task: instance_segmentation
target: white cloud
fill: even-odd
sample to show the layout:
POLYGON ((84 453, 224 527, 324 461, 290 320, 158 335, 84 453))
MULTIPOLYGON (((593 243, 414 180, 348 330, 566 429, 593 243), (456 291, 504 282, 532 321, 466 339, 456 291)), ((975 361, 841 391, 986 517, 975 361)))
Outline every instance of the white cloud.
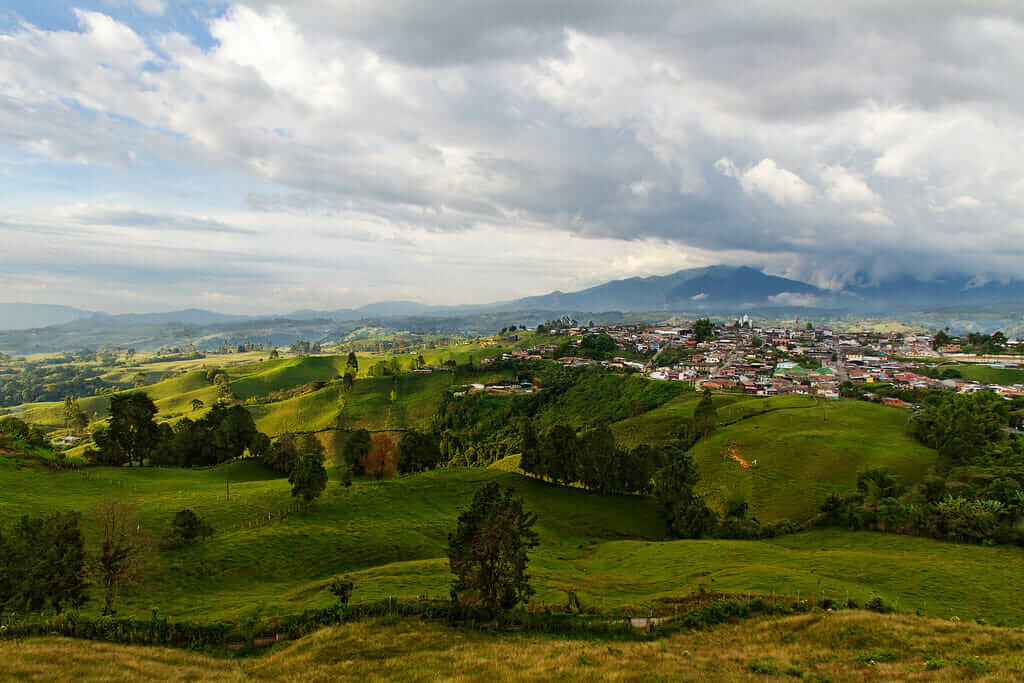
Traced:
POLYGON ((877 204, 880 200, 879 196, 867 185, 862 176, 837 165, 827 167, 821 175, 826 185, 826 193, 829 199, 839 204, 870 205, 877 204))
POLYGON ((961 209, 976 209, 982 207, 983 203, 974 197, 967 195, 961 195, 954 198, 950 203, 950 208, 961 209))
MULTIPOLYGON (((738 181, 747 194, 759 193, 765 195, 781 206, 786 206, 807 203, 812 197, 815 191, 800 176, 788 170, 778 167, 772 159, 765 158, 756 165, 739 174, 738 181)), ((716 162, 716 168, 727 175, 736 172, 735 166, 727 158, 716 162)))

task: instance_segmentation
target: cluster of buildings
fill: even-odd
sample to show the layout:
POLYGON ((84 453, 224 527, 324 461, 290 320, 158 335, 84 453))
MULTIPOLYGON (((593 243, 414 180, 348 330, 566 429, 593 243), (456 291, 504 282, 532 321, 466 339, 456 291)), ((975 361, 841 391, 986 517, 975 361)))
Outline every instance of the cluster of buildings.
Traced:
MULTIPOLYGON (((600 364, 608 367, 633 368, 656 380, 689 382, 698 388, 741 391, 756 395, 805 394, 838 401, 842 382, 885 383, 900 388, 972 392, 986 389, 1007 397, 1024 396, 1024 385, 985 384, 960 378, 932 378, 919 371, 925 361, 944 360, 957 362, 990 363, 1003 367, 1024 367, 1024 360, 1005 356, 982 357, 959 353, 961 346, 953 343, 948 351, 933 349, 932 335, 888 332, 839 332, 828 329, 814 329, 809 325, 789 327, 752 327, 746 318, 737 325, 716 328, 715 339, 697 342, 692 329, 672 326, 578 328, 561 332, 581 338, 588 334, 608 333, 622 350, 644 355, 642 361, 623 358, 601 361, 575 356, 556 359, 568 367, 600 364)), ((556 350, 553 344, 526 351, 529 358, 540 358, 556 350)), ((899 399, 884 399, 895 404, 899 399)))

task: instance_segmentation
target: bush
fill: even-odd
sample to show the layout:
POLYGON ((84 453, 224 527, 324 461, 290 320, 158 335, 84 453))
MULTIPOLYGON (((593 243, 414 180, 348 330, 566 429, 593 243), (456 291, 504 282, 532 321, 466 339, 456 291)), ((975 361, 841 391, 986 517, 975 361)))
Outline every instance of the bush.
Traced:
POLYGON ((883 614, 887 614, 895 612, 895 608, 890 604, 885 602, 881 597, 875 596, 868 601, 863 607, 867 610, 877 612, 883 614))
POLYGON ((348 604, 354 589, 354 583, 346 577, 335 577, 328 586, 328 591, 336 597, 338 604, 344 605, 348 604))
POLYGON ((166 541, 166 548, 181 548, 193 544, 199 540, 207 538, 213 534, 212 527, 201 519, 191 509, 183 509, 176 514, 171 524, 171 528, 166 541))

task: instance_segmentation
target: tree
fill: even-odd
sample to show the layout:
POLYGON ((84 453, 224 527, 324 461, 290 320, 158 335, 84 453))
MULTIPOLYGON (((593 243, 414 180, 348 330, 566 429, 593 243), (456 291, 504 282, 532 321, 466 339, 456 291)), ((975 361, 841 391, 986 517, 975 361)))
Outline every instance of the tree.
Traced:
POLYGON ((477 491, 469 508, 460 515, 456 530, 449 537, 447 553, 451 570, 455 577, 451 592, 453 601, 498 613, 528 600, 533 593, 526 570, 528 562, 528 551, 538 545, 538 534, 532 529, 537 517, 523 509, 523 501, 509 488, 503 492, 497 484, 491 483, 477 491))
POLYGON ((580 462, 580 480, 586 488, 602 493, 620 490, 619 471, 619 456, 613 436, 607 425, 603 425, 584 434, 579 448, 580 462))
POLYGON ((350 351, 347 358, 346 365, 346 369, 352 372, 353 376, 358 374, 358 359, 356 354, 354 351, 350 351))
POLYGON ((269 449, 263 457, 264 465, 276 471, 286 475, 290 475, 299 457, 298 451, 293 435, 289 433, 285 433, 272 443, 269 449))
POLYGON ((710 389, 705 389, 702 397, 695 408, 694 415, 694 419, 697 430, 706 439, 714 429, 717 423, 718 418, 712 395, 710 389))
MULTIPOLYGON (((108 430, 106 447, 118 451, 129 465, 135 463, 142 464, 158 443, 159 433, 153 418, 157 412, 155 404, 145 393, 138 392, 128 394, 112 395, 110 405, 110 421, 108 430)), ((113 453, 110 460, 117 460, 113 453)))
POLYGON ((303 433, 297 438, 296 445, 299 457, 309 457, 318 460, 321 464, 325 462, 326 456, 326 452, 325 448, 319 439, 313 433, 303 433))
POLYGON ((354 589, 354 583, 347 577, 334 577, 328 587, 329 592, 334 595, 338 604, 343 605, 347 605, 354 589))
POLYGON ((214 382, 217 389, 217 393, 218 399, 224 400, 229 399, 234 395, 227 374, 222 372, 222 373, 216 375, 214 382))
POLYGON ((695 494, 694 489, 699 479, 699 473, 691 456, 679 444, 669 448, 666 454, 666 464, 656 473, 654 492, 670 533, 681 538, 696 538, 710 531, 716 522, 713 511, 707 506, 702 497, 695 494))
POLYGON ((97 508, 95 515, 102 528, 100 547, 94 558, 94 571, 103 588, 104 598, 103 615, 108 616, 114 613, 113 605, 122 587, 134 584, 138 579, 144 544, 138 532, 140 525, 136 515, 136 507, 120 501, 114 500, 103 503, 97 508))
POLYGON ((81 515, 73 512, 55 514, 46 518, 22 517, 8 532, 0 526, 0 611, 7 610, 17 612, 38 611, 48 607, 59 613, 66 607, 79 608, 86 600, 87 558, 84 539, 80 526, 81 515))
POLYGON ((146 375, 141 372, 137 372, 133 377, 132 383, 134 388, 140 388, 146 384, 146 375))
POLYGON ((364 474, 380 479, 387 479, 393 477, 402 456, 397 446, 387 434, 379 433, 372 436, 368 453, 364 456, 360 462, 364 474))
POLYGON ((299 457, 289 477, 289 482, 292 486, 292 496, 296 497, 300 496, 308 503, 318 497, 326 487, 328 477, 322 461, 313 456, 307 455, 299 457))
POLYGON ((410 473, 428 470, 437 467, 441 460, 441 454, 438 442, 432 435, 412 430, 403 433, 398 445, 400 453, 399 466, 399 471, 403 473, 410 473))
POLYGON ((271 359, 277 359, 281 356, 277 348, 273 348, 275 349, 272 349, 269 355, 270 360, 271 359))
POLYGON ((695 321, 693 329, 693 337, 698 343, 712 340, 715 337, 714 326, 708 318, 704 318, 695 321))
POLYGON ((362 468, 363 459, 369 454, 371 446, 371 434, 365 429, 358 429, 351 434, 345 444, 342 453, 343 460, 353 472, 365 474, 362 468))
POLYGON ((191 407, 193 412, 197 411, 203 408, 205 404, 203 401, 197 398, 193 398, 191 402, 191 407))
POLYGON ((190 509, 184 509, 175 514, 167 540, 168 547, 179 548, 194 544, 198 540, 207 538, 212 535, 213 531, 209 524, 202 520, 190 509))
POLYGON ((346 393, 352 390, 354 386, 355 378, 355 374, 351 371, 347 371, 342 378, 343 382, 343 388, 346 393))
POLYGON ((544 475, 559 483, 568 484, 579 480, 579 442, 573 429, 565 425, 555 425, 541 440, 541 454, 539 459, 544 475))
POLYGON ((944 330, 940 330, 933 338, 932 349, 937 350, 952 343, 952 339, 944 330))

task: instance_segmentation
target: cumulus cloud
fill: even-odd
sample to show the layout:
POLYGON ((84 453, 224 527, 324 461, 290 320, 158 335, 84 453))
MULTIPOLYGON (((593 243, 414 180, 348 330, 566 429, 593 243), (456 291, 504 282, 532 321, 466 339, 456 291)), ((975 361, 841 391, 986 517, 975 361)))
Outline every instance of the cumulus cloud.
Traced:
POLYGON ((778 167, 772 159, 766 158, 740 174, 731 160, 724 158, 716 162, 716 167, 725 175, 736 178, 746 193, 751 195, 760 194, 765 195, 777 204, 784 206, 795 204, 804 204, 812 198, 814 191, 800 176, 788 170, 778 167))
MULTIPOLYGON (((821 284, 904 270, 922 275, 955 268, 988 277, 1020 276, 1024 158, 1024 94, 1005 85, 1024 77, 1024 9, 1003 3, 939 4, 836 3, 828 14, 807 12, 804 3, 768 3, 739 12, 714 4, 683 6, 652 0, 505 3, 495 0, 293 3, 254 0, 219 6, 201 18, 203 35, 180 33, 161 0, 135 0, 146 21, 89 10, 67 10, 77 29, 54 30, 22 22, 0 34, 0 140, 17 155, 15 167, 108 169, 107 182, 70 180, 51 199, 20 201, 36 223, 101 242, 114 233, 146 241, 170 267, 185 256, 166 243, 165 235, 207 234, 218 250, 229 245, 281 281, 282 291, 298 291, 300 254, 332 259, 342 244, 389 250, 402 265, 378 271, 386 296, 409 294, 395 273, 435 254, 454 266, 430 296, 448 301, 517 296, 625 275, 672 271, 684 262, 656 255, 699 254, 700 263, 743 262, 821 284), (562 279, 522 280, 526 266, 491 262, 483 275, 458 254, 497 230, 521 258, 538 258, 535 245, 556 244, 577 250, 562 279), (154 182, 127 191, 118 180, 142 174, 154 182), (265 265, 284 241, 290 258, 265 265), (503 288, 477 282, 507 272, 503 288), (57 216, 44 207, 89 206, 57 216), (472 275, 451 276, 456 265, 472 275)), ((351 287, 337 287, 335 296, 363 296, 351 287)))

